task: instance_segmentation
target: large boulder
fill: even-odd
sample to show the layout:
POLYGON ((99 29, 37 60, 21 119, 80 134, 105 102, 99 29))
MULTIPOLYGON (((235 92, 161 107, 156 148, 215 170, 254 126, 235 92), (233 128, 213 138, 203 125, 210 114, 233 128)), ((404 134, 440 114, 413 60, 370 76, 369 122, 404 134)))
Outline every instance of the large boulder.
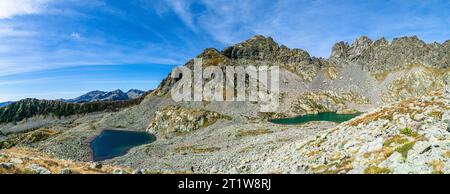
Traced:
POLYGON ((163 137, 171 137, 175 135, 184 133, 196 130, 213 124, 219 119, 227 118, 227 117, 216 112, 209 111, 201 109, 197 109, 183 108, 179 106, 169 105, 155 112, 155 114, 150 124, 147 129, 148 132, 157 134, 163 137))

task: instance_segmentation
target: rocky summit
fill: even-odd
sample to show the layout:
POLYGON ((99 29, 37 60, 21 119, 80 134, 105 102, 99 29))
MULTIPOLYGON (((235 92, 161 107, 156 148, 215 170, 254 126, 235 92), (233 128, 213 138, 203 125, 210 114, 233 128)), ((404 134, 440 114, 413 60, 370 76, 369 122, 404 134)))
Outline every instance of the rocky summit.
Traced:
MULTIPOLYGON (((157 137, 156 141, 130 149, 126 154, 99 162, 107 166, 148 173, 347 173, 450 173, 450 97, 449 93, 450 71, 450 41, 439 43, 426 43, 415 36, 395 38, 390 42, 384 38, 372 40, 365 36, 361 36, 351 43, 339 42, 332 46, 330 58, 311 57, 306 50, 288 48, 279 44, 269 37, 259 35, 221 50, 207 48, 196 57, 203 59, 203 66, 216 66, 223 69, 227 66, 269 65, 280 67, 280 82, 279 108, 272 112, 260 112, 259 102, 207 101, 174 102, 169 92, 179 80, 167 76, 158 87, 134 103, 116 105, 114 110, 105 111, 102 104, 92 104, 89 109, 81 108, 87 106, 29 100, 16 105, 12 104, 0 110, 5 117, 0 125, 0 143, 8 155, 0 169, 11 169, 8 161, 13 156, 9 150, 19 147, 34 150, 57 160, 66 160, 84 164, 91 161, 89 143, 103 129, 147 131, 157 137), (315 121, 299 124, 276 124, 269 121, 274 118, 288 118, 334 111, 339 114, 360 113, 357 117, 342 123, 323 121, 315 121), (24 106, 33 107, 32 112, 23 110, 24 106), (62 112, 52 108, 56 106, 65 108, 62 112), (31 106, 34 102, 40 106, 31 106)), ((63 169, 43 169, 35 164, 28 169, 34 172, 70 172, 63 169)), ((87 94, 89 98, 105 94, 97 91, 87 94)), ((195 61, 190 59, 184 66, 192 69, 195 61)))

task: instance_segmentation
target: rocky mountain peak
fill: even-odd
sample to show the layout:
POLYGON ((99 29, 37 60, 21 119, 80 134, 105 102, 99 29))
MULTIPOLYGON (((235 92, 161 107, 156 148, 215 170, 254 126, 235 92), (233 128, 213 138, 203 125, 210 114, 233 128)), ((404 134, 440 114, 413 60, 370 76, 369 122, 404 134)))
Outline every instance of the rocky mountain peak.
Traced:
POLYGON ((306 51, 299 49, 290 49, 284 45, 280 45, 274 41, 271 37, 266 37, 261 35, 257 35, 245 41, 224 49, 222 52, 223 55, 233 60, 243 59, 245 60, 266 61, 286 63, 295 63, 311 59, 310 56, 306 51))
POLYGON ((372 44, 373 43, 371 39, 370 39, 366 36, 361 36, 355 40, 349 48, 348 53, 349 59, 356 59, 366 51, 369 50, 372 44))
POLYGON ((383 37, 373 42, 373 47, 382 47, 389 46, 389 42, 383 37))
POLYGON ((346 59, 348 57, 347 53, 349 46, 349 44, 343 41, 336 43, 332 48, 331 54, 330 58, 342 58, 346 59))
POLYGON ((206 48, 202 53, 197 56, 199 58, 213 58, 219 55, 220 55, 220 53, 217 49, 213 48, 206 48))
POLYGON ((342 42, 337 43, 333 46, 330 58, 337 63, 353 63, 362 66, 362 68, 371 72, 378 72, 389 71, 406 67, 409 64, 420 64, 432 66, 440 68, 445 68, 449 66, 450 60, 448 53, 450 49, 449 45, 445 43, 441 44, 436 43, 428 44, 421 40, 416 36, 394 38, 390 44, 385 38, 380 38, 374 42, 366 36, 362 36, 358 38, 349 46, 348 43, 342 42))
POLYGON ((269 37, 267 38, 261 35, 257 35, 245 41, 224 49, 222 53, 229 58, 234 59, 241 59, 262 60, 264 59, 274 51, 278 49, 278 45, 273 39, 269 37))
POLYGON ((426 45, 426 43, 418 38, 417 36, 406 36, 404 37, 394 38, 392 42, 392 45, 426 45))

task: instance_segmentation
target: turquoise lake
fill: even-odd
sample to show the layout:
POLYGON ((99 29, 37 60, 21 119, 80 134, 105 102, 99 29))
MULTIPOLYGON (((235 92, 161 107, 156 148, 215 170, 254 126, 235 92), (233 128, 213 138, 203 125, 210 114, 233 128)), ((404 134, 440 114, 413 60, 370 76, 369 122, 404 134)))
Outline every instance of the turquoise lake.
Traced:
POLYGON ((103 130, 90 144, 93 154, 93 160, 98 161, 112 158, 126 154, 128 150, 134 147, 141 145, 150 143, 156 140, 156 137, 146 132, 127 131, 115 130, 103 130))
POLYGON ((274 119, 270 120, 270 122, 278 124, 300 124, 312 121, 328 121, 332 122, 341 123, 349 120, 361 114, 362 113, 346 114, 338 114, 334 112, 325 112, 316 114, 311 114, 290 118, 286 118, 274 119))

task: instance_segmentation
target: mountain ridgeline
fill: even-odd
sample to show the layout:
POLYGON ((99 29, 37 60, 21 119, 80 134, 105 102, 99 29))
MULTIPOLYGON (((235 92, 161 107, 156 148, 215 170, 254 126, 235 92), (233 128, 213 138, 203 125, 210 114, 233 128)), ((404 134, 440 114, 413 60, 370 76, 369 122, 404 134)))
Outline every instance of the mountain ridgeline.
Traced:
MULTIPOLYGON (((436 42, 430 43, 425 43, 416 36, 395 38, 390 42, 383 38, 374 41, 365 36, 358 37, 353 43, 341 42, 336 43, 332 48, 330 58, 325 58, 310 56, 307 51, 300 49, 291 49, 274 41, 272 38, 257 35, 247 40, 226 48, 221 51, 213 48, 206 49, 196 58, 202 58, 204 66, 218 65, 221 66, 254 65, 262 64, 271 65, 277 65, 286 70, 297 75, 302 78, 305 84, 312 83, 318 76, 321 72, 325 72, 332 80, 336 80, 336 75, 343 72, 348 67, 355 70, 361 70, 370 74, 370 76, 382 82, 385 76, 396 71, 401 71, 412 67, 419 66, 436 69, 438 71, 446 73, 450 66, 450 39, 441 44, 436 42)), ((166 95, 175 82, 168 75, 156 90, 156 95, 166 95)), ((190 60, 184 65, 192 69, 194 61, 190 60)))
POLYGON ((145 94, 145 92, 140 90, 135 89, 131 89, 126 93, 121 90, 117 90, 109 92, 100 91, 98 90, 89 92, 83 95, 73 99, 62 100, 68 102, 74 102, 79 103, 84 102, 105 101, 106 101, 129 100, 138 98, 144 94, 145 94))
MULTIPOLYGON (((86 100, 89 98, 82 98, 80 97, 76 99, 83 99, 80 103, 74 102, 66 102, 59 100, 43 100, 33 99, 29 98, 12 103, 4 107, 0 108, 0 123, 17 122, 27 118, 30 118, 37 115, 41 115, 63 117, 74 115, 85 114, 94 112, 107 111, 117 111, 127 107, 139 104, 144 98, 145 92, 138 96, 135 96, 131 99, 126 98, 126 100, 116 100, 116 98, 111 98, 111 100, 93 100, 93 98, 86 100)), ((98 93, 104 93, 103 91, 98 93)), ((137 91, 132 92, 136 93, 137 91)))

